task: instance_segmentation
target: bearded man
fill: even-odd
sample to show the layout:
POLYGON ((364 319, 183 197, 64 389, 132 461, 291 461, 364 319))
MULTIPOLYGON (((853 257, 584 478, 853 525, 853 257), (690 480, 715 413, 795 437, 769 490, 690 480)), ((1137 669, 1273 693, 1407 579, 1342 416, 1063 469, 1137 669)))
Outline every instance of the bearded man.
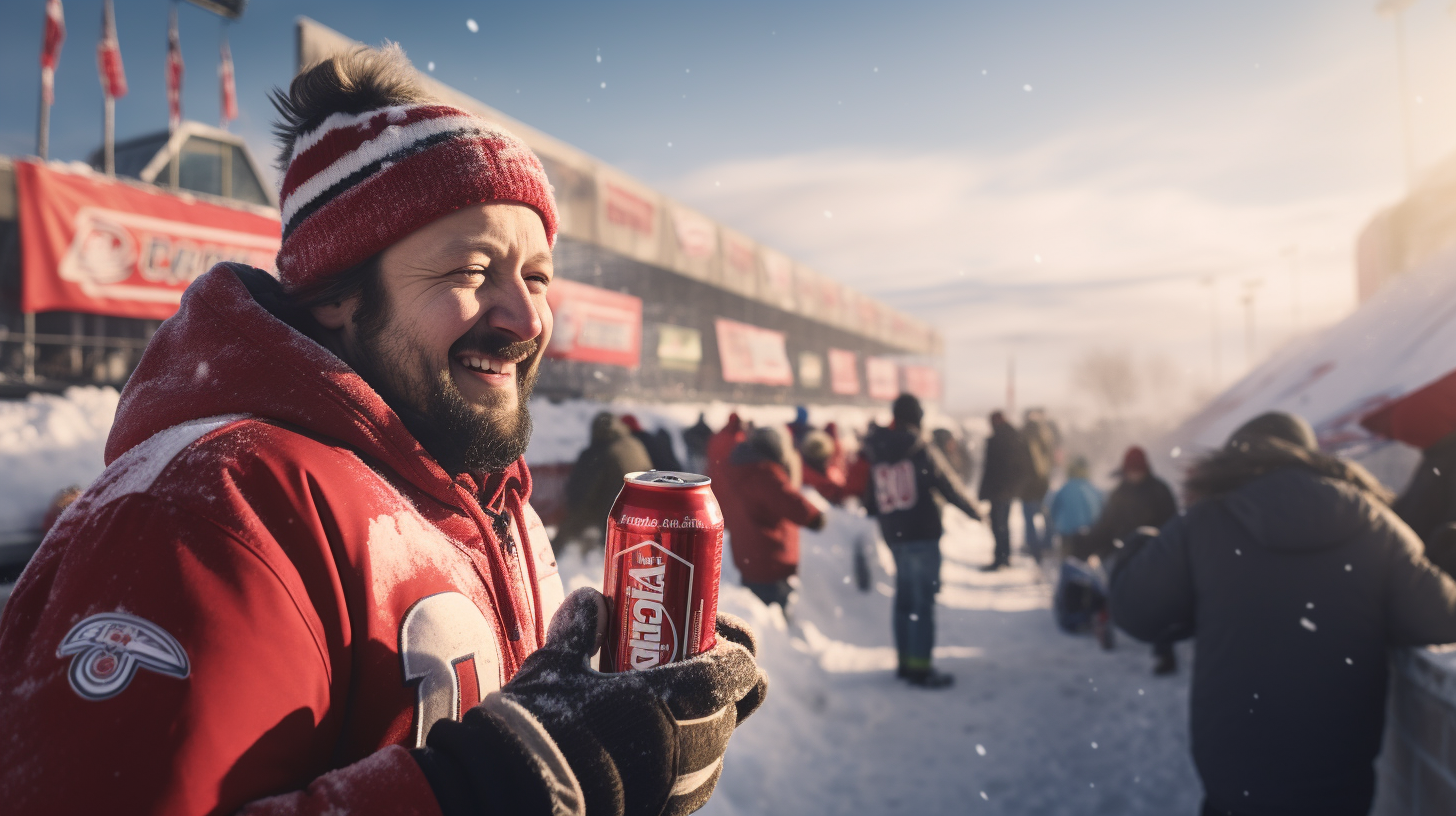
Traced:
POLYGON ((527 146, 476 117, 426 98, 397 46, 328 60, 302 73, 275 101, 282 116, 282 242, 277 277, 237 264, 221 264, 190 285, 178 313, 158 330, 125 390, 106 450, 108 469, 59 520, 19 582, 0 621, 0 712, 9 736, 0 748, 0 801, 23 813, 231 813, 477 814, 686 813, 704 804, 717 780, 728 736, 762 699, 765 685, 746 626, 720 618, 718 648, 693 659, 642 672, 604 676, 587 667, 607 619, 601 595, 584 589, 565 599, 550 546, 528 502, 531 477, 522 459, 532 428, 526 403, 553 326, 547 302, 558 213, 542 167, 527 146))

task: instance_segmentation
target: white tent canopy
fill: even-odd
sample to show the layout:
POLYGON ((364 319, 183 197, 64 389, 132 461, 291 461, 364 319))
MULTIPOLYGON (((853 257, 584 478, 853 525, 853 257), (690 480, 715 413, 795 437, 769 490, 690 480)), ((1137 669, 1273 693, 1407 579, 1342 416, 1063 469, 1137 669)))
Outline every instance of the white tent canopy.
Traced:
POLYGON ((1277 410, 1301 415, 1313 425, 1325 450, 1366 462, 1389 486, 1401 487, 1417 457, 1410 447, 1376 438, 1359 423, 1368 414, 1427 385, 1456 370, 1456 251, 1449 251, 1397 279, 1343 321, 1315 335, 1287 346, 1223 393, 1173 431, 1154 454, 1179 473, 1189 457, 1220 446, 1239 425, 1262 412, 1277 410))

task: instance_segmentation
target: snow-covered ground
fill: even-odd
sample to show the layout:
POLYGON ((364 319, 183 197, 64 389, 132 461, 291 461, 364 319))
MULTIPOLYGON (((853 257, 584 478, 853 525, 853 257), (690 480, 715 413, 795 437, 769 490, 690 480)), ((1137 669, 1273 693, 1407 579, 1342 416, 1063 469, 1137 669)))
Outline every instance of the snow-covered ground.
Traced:
POLYGON ((38 529, 52 500, 59 491, 71 485, 86 486, 104 470, 103 451, 120 395, 111 387, 71 387, 62 395, 33 393, 25 400, 0 400, 0 537, 38 529))
MULTIPOLYGON (((1202 792, 1187 751, 1188 647, 1179 645, 1182 672, 1171 678, 1153 678, 1148 648, 1125 638, 1114 652, 1103 652, 1088 638, 1069 637, 1056 630, 1049 608, 1050 588, 1029 561, 993 575, 976 570, 992 556, 988 529, 948 509, 942 593, 937 611, 937 664, 957 676, 954 687, 935 691, 912 688, 893 677, 895 658, 890 631, 891 578, 880 563, 875 591, 862 595, 851 584, 850 519, 839 518, 822 535, 805 531, 801 568, 803 582, 792 628, 739 585, 730 559, 726 559, 720 608, 750 620, 761 638, 761 659, 770 674, 770 698, 733 738, 717 793, 702 813, 712 816, 851 814, 1047 814, 1128 816, 1196 813, 1202 792)), ((601 558, 559 553, 568 586, 600 585, 601 558)))

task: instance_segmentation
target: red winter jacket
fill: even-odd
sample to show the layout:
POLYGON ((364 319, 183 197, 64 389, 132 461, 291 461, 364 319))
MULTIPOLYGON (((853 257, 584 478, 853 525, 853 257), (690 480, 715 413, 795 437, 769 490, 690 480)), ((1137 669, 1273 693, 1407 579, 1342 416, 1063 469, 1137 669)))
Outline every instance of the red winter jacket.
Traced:
POLYGON ((740 463, 730 460, 721 467, 727 487, 726 494, 719 496, 730 538, 733 559, 744 581, 755 583, 773 583, 796 574, 799 561, 799 526, 812 525, 822 513, 793 487, 787 472, 781 464, 764 459, 740 463))
POLYGON ((409 753, 437 719, 455 716, 507 681, 538 644, 563 592, 544 529, 527 503, 531 480, 523 462, 481 480, 448 477, 375 393, 346 364, 260 307, 227 264, 193 282, 177 315, 162 324, 124 392, 107 448, 108 469, 58 521, 21 578, 0 620, 0 718, 9 737, 0 742, 0 800, 14 813, 283 814, 439 814, 431 788, 409 753))

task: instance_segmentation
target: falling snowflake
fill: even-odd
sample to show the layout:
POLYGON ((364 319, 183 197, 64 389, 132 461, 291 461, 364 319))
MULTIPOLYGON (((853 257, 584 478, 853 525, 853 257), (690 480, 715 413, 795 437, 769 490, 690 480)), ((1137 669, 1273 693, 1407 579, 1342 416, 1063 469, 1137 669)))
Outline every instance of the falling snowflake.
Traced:
POLYGON ((476 20, 472 19, 466 19, 466 26, 468 30, 472 33, 476 33, 480 30, 476 20))
POLYGON ((1316 624, 1305 617, 1301 617, 1299 621, 1301 626, 1302 626, 1309 631, 1313 632, 1317 630, 1316 624))
POLYGON ((1180 447, 1176 446, 1170 451, 1170 456, 1173 458, 1179 458, 1182 452, 1180 447))
POLYGON ((1029 84, 1023 85, 1023 90, 1028 93, 1033 91, 1033 87, 1029 84))
POLYGON ((1241 549, 1237 548, 1235 550, 1235 554, 1241 556, 1242 554, 1241 549))
POLYGON ((605 82, 603 81, 604 82, 600 82, 600 88, 604 90, 607 86, 605 82))
POLYGON ((669 141, 668 143, 667 141, 667 147, 669 148, 673 147, 673 142, 669 141))
POLYGON ((918 614, 912 613, 911 613, 909 617, 910 621, 918 621, 918 614))
POLYGON ((1313 609, 1315 605, 1311 602, 1307 602, 1306 607, 1308 609, 1313 609))
POLYGON ((1347 657, 1345 661, 1347 665, 1353 665, 1353 661, 1352 659, 1347 657))
POLYGON ((1352 571, 1352 565, 1347 563, 1344 568, 1346 572, 1352 571))
POLYGON ((597 63, 599 64, 602 62, 602 58, 600 54, 601 53, 597 53, 595 58, 597 63))
POLYGON ((988 801, 988 797, 986 793, 987 792, 981 791, 979 795, 984 800, 988 801))
POLYGON ((985 756, 987 752, 983 745, 979 744, 975 744, 975 749, 978 755, 985 756))
POLYGON ((427 70, 432 73, 435 69, 435 64, 432 60, 427 63, 427 70))
POLYGON ((851 583, 851 577, 847 575, 843 577, 843 584, 847 585, 851 583))
POLYGON ((823 214, 825 219, 832 219, 833 215, 832 211, 825 210, 823 214))
POLYGON ((1140 697, 1145 695, 1145 693, 1144 689, 1138 689, 1138 693, 1140 697))
POLYGON ((1094 741, 1090 743, 1092 749, 1094 749, 1094 750, 1098 748, 1098 743, 1094 741))
POLYGON ((1034 262, 1038 264, 1042 263, 1042 257, 1038 254, 1034 254, 1034 262))

